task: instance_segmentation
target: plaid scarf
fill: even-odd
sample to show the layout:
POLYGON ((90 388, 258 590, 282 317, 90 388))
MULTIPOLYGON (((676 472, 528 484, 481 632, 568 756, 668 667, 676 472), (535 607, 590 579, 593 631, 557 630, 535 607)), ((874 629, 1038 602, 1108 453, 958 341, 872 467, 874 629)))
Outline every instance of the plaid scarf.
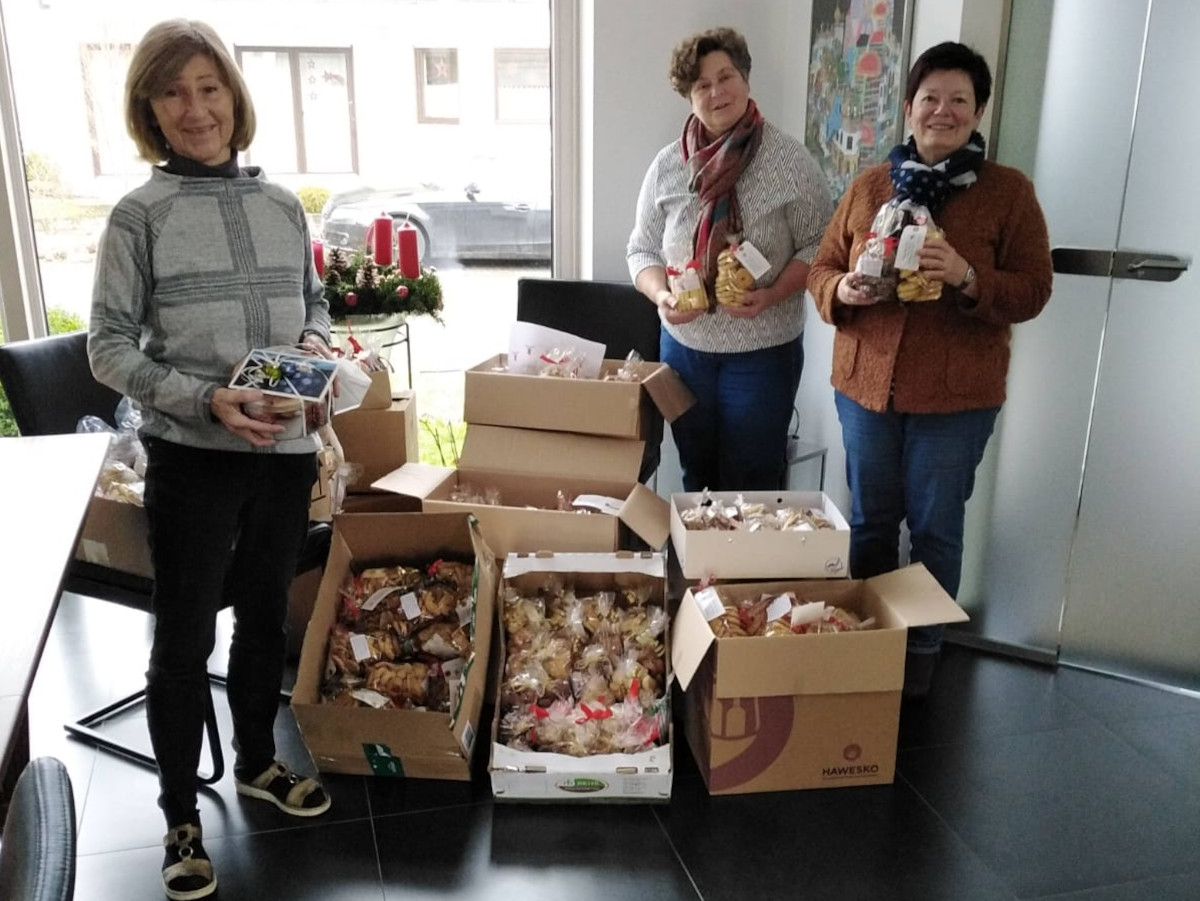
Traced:
POLYGON ((761 143, 764 119, 751 99, 743 116, 729 132, 707 143, 701 121, 692 113, 685 122, 681 139, 682 158, 689 170, 689 187, 701 200, 701 213, 694 237, 694 256, 702 264, 706 282, 711 285, 715 282, 718 254, 728 246, 727 235, 740 233, 742 225, 735 187, 738 179, 753 158, 761 143))
POLYGON ((920 162, 914 139, 911 135, 906 142, 896 145, 889 154, 890 174, 896 197, 907 198, 926 207, 932 214, 936 214, 955 188, 966 188, 975 182, 985 157, 985 140, 979 132, 973 131, 966 144, 932 167, 920 162))

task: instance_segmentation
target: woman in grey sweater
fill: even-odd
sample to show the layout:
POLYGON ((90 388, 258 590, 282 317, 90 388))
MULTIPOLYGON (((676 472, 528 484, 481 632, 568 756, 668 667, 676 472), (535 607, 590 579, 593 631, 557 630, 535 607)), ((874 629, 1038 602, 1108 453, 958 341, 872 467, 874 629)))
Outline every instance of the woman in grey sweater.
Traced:
POLYGON ((786 473, 787 432, 803 365, 804 297, 808 268, 833 209, 825 179, 815 161, 798 141, 765 121, 749 94, 750 55, 744 37, 730 28, 717 28, 686 38, 673 51, 670 73, 672 85, 692 106, 681 138, 661 150, 650 165, 638 198, 636 220, 627 248, 627 266, 637 288, 657 305, 662 322, 661 359, 678 371, 698 402, 670 425, 679 453, 685 490, 781 489, 786 473), (719 254, 732 241, 751 242, 766 260, 764 270, 736 305, 722 305, 708 312, 680 307, 668 284, 666 265, 673 245, 697 261, 711 299, 717 279, 719 254))
POLYGON ((249 417, 242 404, 264 400, 259 393, 227 388, 234 367, 251 349, 301 342, 328 356, 329 318, 301 204, 291 192, 268 181, 259 169, 238 167, 237 151, 247 148, 255 132, 254 108, 239 70, 215 32, 204 23, 173 19, 150 28, 133 55, 125 92, 126 125, 143 159, 156 164, 149 181, 117 202, 99 246, 89 337, 89 356, 96 379, 131 397, 141 407, 148 459, 145 500, 154 570, 154 635, 147 678, 147 720, 160 775, 160 801, 168 828, 161 879, 169 899, 200 899, 216 891, 217 880, 202 843, 196 788, 207 694, 206 661, 214 647, 217 610, 232 605, 235 619, 228 671, 228 695, 234 726, 235 782, 238 793, 270 802, 286 813, 308 817, 327 811, 330 801, 319 784, 276 761, 273 728, 282 678, 287 593, 306 533, 310 492, 317 473, 315 435, 287 439, 271 416, 249 417))

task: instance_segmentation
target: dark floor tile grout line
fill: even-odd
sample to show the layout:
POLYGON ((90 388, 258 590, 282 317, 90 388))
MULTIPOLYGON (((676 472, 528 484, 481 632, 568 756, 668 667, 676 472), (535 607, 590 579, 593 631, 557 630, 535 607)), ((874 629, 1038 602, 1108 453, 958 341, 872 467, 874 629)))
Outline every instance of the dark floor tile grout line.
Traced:
POLYGON ((376 864, 376 872, 381 901, 386 901, 387 893, 383 880, 382 865, 382 860, 377 830, 374 816, 370 815, 372 808, 371 804, 370 793, 367 791, 367 806, 369 817, 372 843, 376 864))
POLYGON ((924 794, 910 780, 906 778, 897 765, 896 778, 901 781, 926 808, 941 825, 953 836, 955 841, 986 871, 987 871, 1004 890, 1012 901, 1022 901, 1012 888, 1007 880, 993 869, 968 841, 944 818, 940 812, 924 794))
POLYGON ((704 897, 690 871, 684 862, 664 823, 659 815, 658 810, 652 807, 650 811, 661 831, 681 869, 695 893, 698 901, 704 901, 704 897))
POLYGON ((897 749, 898 756, 906 752, 958 747, 967 747, 983 743, 990 744, 999 739, 1010 739, 1029 736, 1039 736, 1051 733, 1075 729, 1088 725, 1105 725, 1103 721, 1085 709, 1079 708, 1089 722, 1065 723, 1058 722, 1046 726, 993 733, 967 734, 954 741, 944 741, 927 744, 905 745, 897 749))
MULTIPOLYGON (((1182 785, 1190 789, 1200 789, 1200 783, 1178 770, 1173 764, 1163 763, 1146 754, 1143 750, 1134 745, 1126 736, 1119 732, 1110 724, 1106 722, 1101 722, 1102 728, 1122 745, 1130 750, 1148 765, 1165 772, 1182 785)), ((1173 719, 1177 716, 1182 717, 1195 717, 1197 714, 1179 714, 1166 717, 1166 719, 1173 719)), ((1146 717, 1143 721, 1155 721, 1164 719, 1163 716, 1146 717)), ((1126 720, 1125 722, 1133 722, 1136 720, 1126 720)))
MULTIPOLYGON (((361 823, 370 819, 369 817, 357 817, 348 819, 298 822, 276 828, 254 829, 247 831, 233 831, 209 836, 206 829, 205 842, 214 844, 231 840, 238 841, 262 835, 270 835, 361 823)), ((138 845, 111 849, 100 851, 78 852, 78 858, 102 856, 161 847, 161 841, 148 845, 138 845)))
MULTIPOLYGON (((1095 887, 1072 892, 1033 896, 1023 901, 1072 901, 1072 899, 1086 899, 1096 891, 1095 887)), ((1151 880, 1145 879, 1105 884, 1102 889, 1128 887, 1137 887, 1145 884, 1151 880)), ((1200 871, 1190 870, 1179 873, 1158 874, 1154 879, 1184 877, 1190 877, 1194 876, 1200 878, 1200 871)))
POLYGON ((484 800, 440 805, 393 812, 372 814, 371 819, 376 820, 399 818, 436 812, 464 810, 489 806, 489 802, 484 800))

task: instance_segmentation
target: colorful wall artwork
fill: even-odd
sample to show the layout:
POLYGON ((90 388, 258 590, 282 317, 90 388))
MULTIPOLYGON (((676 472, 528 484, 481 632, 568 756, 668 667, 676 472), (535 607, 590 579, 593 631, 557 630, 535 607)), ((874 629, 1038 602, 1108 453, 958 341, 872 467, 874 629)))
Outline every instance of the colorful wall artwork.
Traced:
POLYGON ((861 170, 885 160, 892 147, 903 137, 903 88, 907 73, 908 17, 913 0, 813 0, 813 7, 805 143, 826 174, 835 201, 841 197, 849 183, 861 170))

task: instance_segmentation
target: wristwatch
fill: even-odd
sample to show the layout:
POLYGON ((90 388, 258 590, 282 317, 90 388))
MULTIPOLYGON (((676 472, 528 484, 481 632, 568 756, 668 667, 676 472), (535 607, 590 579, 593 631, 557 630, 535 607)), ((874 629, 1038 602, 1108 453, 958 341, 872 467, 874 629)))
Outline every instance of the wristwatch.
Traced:
POLYGON ((968 264, 964 277, 957 287, 960 290, 964 290, 970 286, 976 279, 976 273, 972 265, 968 264))

